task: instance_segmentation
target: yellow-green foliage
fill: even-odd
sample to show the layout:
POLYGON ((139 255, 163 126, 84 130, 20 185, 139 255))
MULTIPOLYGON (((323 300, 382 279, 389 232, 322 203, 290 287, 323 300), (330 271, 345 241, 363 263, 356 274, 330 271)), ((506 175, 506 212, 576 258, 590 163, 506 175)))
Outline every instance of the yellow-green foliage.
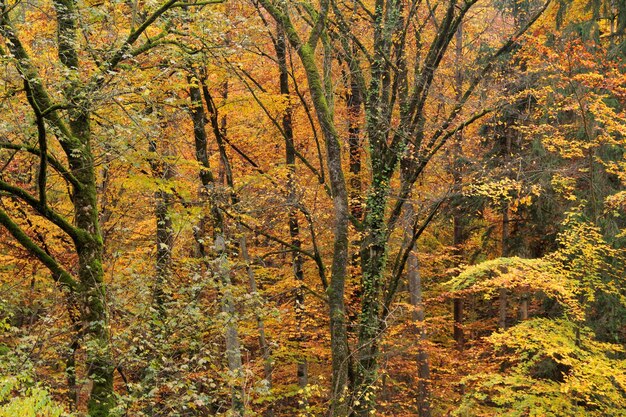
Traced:
POLYGON ((448 282, 448 286, 454 291, 467 291, 485 294, 485 298, 489 299, 496 295, 499 288, 529 292, 540 292, 557 301, 565 307, 570 316, 581 318, 583 313, 577 300, 575 290, 576 286, 566 274, 560 273, 558 265, 547 259, 525 259, 516 257, 492 259, 470 267, 448 282))
MULTIPOLYGON (((20 354, 19 349, 15 350, 0 341, 0 417, 70 417, 63 407, 52 399, 49 392, 34 381, 32 365, 27 356, 20 354)), ((9 320, 11 312, 7 312, 0 299, 0 313, 5 316, 0 318, 0 337, 16 332, 15 328, 11 326, 9 320)))
POLYGON ((483 262, 469 267, 460 274, 448 282, 449 287, 453 290, 462 290, 476 287, 488 289, 490 283, 496 279, 504 284, 508 281, 510 285, 514 283, 519 284, 534 283, 534 279, 528 279, 549 274, 551 265, 541 259, 525 259, 517 257, 511 257, 509 258, 499 258, 483 262), (507 280, 503 279, 505 276, 507 280))
POLYGON ((606 340, 607 331, 591 324, 598 320, 589 319, 596 311, 597 302, 613 298, 615 309, 623 305, 623 252, 611 246, 604 238, 598 227, 585 221, 575 214, 570 214, 566 219, 558 239, 560 246, 558 250, 540 259, 498 258, 468 268, 448 284, 454 292, 484 293, 487 298, 494 296, 499 288, 506 288, 512 291, 539 292, 559 302, 563 308, 563 318, 536 318, 520 322, 505 332, 496 333, 485 339, 492 344, 496 360, 492 371, 470 376, 464 380, 468 390, 455 414, 459 416, 547 416, 626 416, 626 353, 622 345, 598 341, 599 334, 606 340))
POLYGON ((57 404, 50 396, 47 390, 36 386, 23 390, 23 382, 20 378, 13 376, 0 377, 0 417, 55 417, 70 416, 65 411, 63 407, 57 404))
POLYGON ((563 223, 563 230, 556 239, 560 245, 558 250, 538 259, 525 259, 517 257, 492 259, 469 267, 446 284, 453 291, 481 293, 488 299, 495 297, 499 288, 528 293, 541 293, 562 305, 567 316, 578 321, 583 321, 599 295, 615 298, 615 303, 626 307, 626 299, 622 289, 626 287, 624 261, 624 250, 613 248, 605 239, 597 226, 580 219, 578 214, 570 213, 563 223))
POLYGON ((523 322, 503 333, 497 333, 488 338, 499 356, 501 372, 474 375, 464 380, 471 388, 455 414, 459 416, 556 416, 626 416, 626 360, 616 358, 623 357, 624 351, 622 346, 594 341, 591 331, 564 319, 534 319, 523 322))
POLYGON ((620 293, 620 288, 624 288, 623 264, 624 254, 623 250, 616 249, 606 242, 602 235, 600 228, 588 222, 581 221, 576 214, 570 213, 563 223, 564 231, 559 234, 558 241, 561 249, 552 254, 548 255, 550 262, 561 267, 559 273, 569 277, 571 282, 575 283, 577 293, 581 296, 584 302, 593 302, 599 293, 613 294, 619 298, 622 304, 626 304, 626 300, 620 293))

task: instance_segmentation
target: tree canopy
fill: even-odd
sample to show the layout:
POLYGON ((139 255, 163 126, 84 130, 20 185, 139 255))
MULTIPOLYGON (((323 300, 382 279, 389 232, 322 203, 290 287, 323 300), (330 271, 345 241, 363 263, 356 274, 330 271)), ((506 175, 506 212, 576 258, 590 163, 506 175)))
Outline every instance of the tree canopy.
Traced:
POLYGON ((626 416, 626 2, 609 0, 168 0, 162 1, 0 0, 0 416, 267 416, 626 416))

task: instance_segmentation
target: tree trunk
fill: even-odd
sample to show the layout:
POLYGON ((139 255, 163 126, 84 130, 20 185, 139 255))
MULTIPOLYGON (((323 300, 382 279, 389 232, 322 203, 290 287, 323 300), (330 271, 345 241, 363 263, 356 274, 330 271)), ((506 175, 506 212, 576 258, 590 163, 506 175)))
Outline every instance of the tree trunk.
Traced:
MULTIPOLYGON (((417 366, 418 381, 417 388, 418 395, 417 402, 418 413, 419 417, 431 417, 430 398, 430 373, 428 353, 424 347, 424 343, 427 338, 424 321, 425 314, 422 296, 422 287, 419 261, 417 256, 414 251, 410 251, 407 261, 407 276, 410 298, 410 303, 413 308, 411 316, 414 324, 415 332, 418 337, 418 351, 416 360, 417 366)), ((406 204, 407 220, 409 220, 415 215, 412 204, 406 204)), ((410 241, 411 237, 405 232, 405 241, 410 241)), ((410 221, 407 221, 406 226, 407 230, 409 230, 410 221)))
POLYGON ((350 174, 349 178, 350 192, 350 213, 356 219, 361 220, 363 215, 362 198, 361 167, 361 127, 360 129, 362 110, 363 94, 355 75, 350 68, 349 78, 350 90, 347 101, 348 123, 349 170, 350 174))
MULTIPOLYGON (((99 223, 96 176, 91 145, 91 135, 89 105, 80 98, 81 90, 77 80, 69 83, 64 90, 65 99, 69 102, 79 101, 80 105, 68 110, 70 135, 73 137, 64 144, 70 170, 81 186, 73 188, 72 200, 75 216, 74 223, 81 232, 75 243, 79 262, 78 274, 83 302, 82 316, 85 328, 87 357, 86 363, 88 377, 93 383, 88 406, 89 416, 100 417, 108 416, 115 403, 115 397, 113 391, 113 374, 114 370, 109 341, 109 331, 102 261, 103 241, 99 223)), ((75 48, 77 26, 74 2, 58 0, 54 3, 57 13, 58 35, 58 54, 60 62, 71 72, 76 72, 79 67, 78 55, 75 48)), ((43 97, 39 97, 36 101, 41 110, 43 97)))
MULTIPOLYGON (((462 66, 463 56, 463 25, 461 22, 457 29, 455 37, 455 65, 457 69, 456 74, 456 100, 459 101, 463 93, 463 70, 462 66)), ((453 243, 458 258, 459 264, 463 253, 462 246, 466 240, 465 231, 466 220, 461 206, 454 209, 453 226, 454 230, 453 243)), ((460 192, 463 181, 463 176, 461 163, 462 151, 463 131, 459 130, 455 137, 453 145, 453 162, 452 171, 455 189, 460 192)), ((464 312, 464 300, 460 297, 453 299, 453 315, 454 323, 453 336, 459 350, 464 350, 465 338, 462 325, 464 312)))
MULTIPOLYGON (((227 365, 231 375, 231 411, 234 416, 244 416, 245 408, 243 385, 243 371, 241 353, 234 300, 232 292, 232 285, 230 263, 229 264, 225 225, 219 207, 219 197, 214 177, 209 163, 207 146, 208 142, 205 127, 207 119, 202 103, 202 94, 198 86, 191 84, 189 90, 191 104, 190 113, 193 120, 196 158, 201 165, 200 177, 202 188, 202 197, 209 207, 209 211, 203 224, 213 228, 211 236, 215 250, 215 260, 218 283, 220 291, 220 299, 221 311, 225 313, 226 319, 224 334, 225 341, 227 365)), ((210 113, 211 125, 216 135, 221 134, 216 111, 210 113)), ((204 244, 198 241, 199 251, 202 256, 207 258, 208 254, 204 244)), ((204 231, 200 230, 199 235, 203 236, 204 231)), ((213 103, 207 103, 208 107, 213 103)))
POLYGON ((69 157, 69 164, 72 172, 82 185, 79 189, 74 189, 73 202, 75 210, 75 223, 77 227, 86 232, 76 246, 79 260, 79 278, 81 285, 84 310, 82 316, 87 338, 87 358, 86 362, 88 377, 93 383, 88 406, 88 412, 91 417, 107 417, 115 404, 115 397, 113 391, 113 377, 114 367, 110 351, 108 320, 102 262, 102 239, 98 221, 96 183, 89 141, 89 126, 87 116, 81 115, 78 120, 74 118, 71 129, 81 138, 84 153, 80 152, 74 157, 69 157))
POLYGON ((74 295, 81 309, 82 327, 80 333, 85 339, 87 377, 93 382, 88 403, 88 414, 92 417, 107 417, 116 403, 113 387, 113 374, 115 367, 112 360, 103 267, 103 237, 99 222, 97 187, 90 124, 94 96, 104 83, 103 72, 113 74, 118 64, 128 56, 128 51, 150 25, 171 7, 174 1, 165 4, 148 17, 145 24, 132 31, 125 42, 112 54, 96 64, 98 68, 93 76, 80 73, 77 32, 79 24, 75 0, 55 0, 53 4, 56 13, 58 56, 66 81, 63 85, 63 103, 70 103, 66 113, 58 111, 27 51, 11 23, 10 10, 5 2, 0 2, 0 33, 5 39, 10 55, 0 48, 3 57, 11 56, 23 80, 27 99, 36 117, 40 143, 40 172, 38 180, 40 199, 28 203, 38 210, 42 216, 53 222, 73 240, 78 260, 78 282, 53 258, 32 241, 4 212, 0 210, 0 221, 21 244, 35 255, 51 270, 54 280, 60 283, 74 295), (47 160, 47 145, 45 120, 52 127, 67 159, 68 169, 63 175, 71 184, 70 197, 74 214, 73 226, 47 204, 45 192, 47 160))
MULTIPOLYGON (((166 190, 167 184, 154 193, 155 195, 156 244, 156 273, 152 291, 153 295, 152 305, 156 311, 159 319, 161 320, 165 318, 166 312, 167 291, 166 286, 170 283, 172 274, 172 255, 174 236, 171 217, 168 212, 172 201, 172 194, 166 190)), ((155 179, 167 182, 174 177, 174 169, 168 161, 158 160, 164 156, 168 156, 168 151, 163 151, 158 155, 157 143, 153 140, 150 140, 149 149, 152 154, 150 161, 152 172, 155 179)), ((156 117, 162 117, 160 114, 156 117)))
POLYGON ((226 353, 228 368, 231 374, 229 383, 232 387, 232 392, 231 396, 232 400, 231 411, 234 417, 243 417, 245 412, 245 408, 243 384, 243 368, 241 350, 237 325, 235 305, 232 291, 233 287, 231 279, 231 272, 225 240, 223 234, 216 234, 215 239, 216 245, 222 249, 217 249, 217 267, 218 275, 220 282, 221 302, 221 310, 226 315, 225 332, 225 339, 226 353), (222 244, 218 243, 221 239, 222 244))
MULTIPOLYGON (((506 328, 508 293, 506 288, 499 288, 499 307, 498 326, 500 330, 505 330, 506 328)), ((508 205, 506 202, 503 210, 502 221, 501 255, 503 257, 509 256, 508 255, 509 221, 508 209, 508 205)))
POLYGON ((367 416, 374 407, 374 398, 373 391, 378 378, 378 364, 380 327, 380 299, 383 276, 386 264, 386 258, 387 240, 384 214, 387 201, 388 185, 388 179, 384 172, 374 171, 372 188, 366 204, 365 225, 366 235, 361 245, 362 297, 358 344, 359 360, 356 375, 356 383, 354 396, 358 399, 355 403, 355 411, 358 415, 367 416))
MULTIPOLYGON (((349 91, 346 99, 348 122, 348 140, 349 174, 348 178, 349 192, 349 204, 351 216, 359 222, 363 220, 364 209, 362 176, 362 131, 361 127, 362 117, 363 95, 354 64, 348 62, 348 84, 345 88, 349 91)), ((351 240, 350 273, 348 300, 349 305, 356 306, 360 304, 362 295, 361 283, 362 279, 361 256, 362 234, 357 232, 351 240)), ((353 309, 353 313, 348 313, 348 332, 352 336, 358 328, 358 309, 353 309)), ((349 377, 353 386, 355 383, 355 373, 350 372, 349 377)), ((357 54, 357 45, 351 45, 353 53, 357 54)))
POLYGON ((529 295, 528 291, 522 294, 522 298, 520 302, 520 320, 524 321, 528 319, 529 296, 529 295))
MULTIPOLYGON (((267 341, 264 322, 258 313, 255 312, 255 316, 257 321, 257 325, 259 334, 259 345, 261 349, 263 358, 265 378, 271 390, 272 385, 272 370, 273 370, 271 354, 271 350, 267 341)), ((255 277, 254 272, 251 266, 251 262, 247 247, 247 239, 240 227, 238 232, 241 233, 240 244, 241 255, 245 263, 248 276, 248 280, 250 288, 250 293, 254 296, 258 296, 258 290, 255 277)), ((274 415, 270 408, 268 415, 274 415)))
MULTIPOLYGON (((218 115, 217 108, 211 95, 204 81, 202 84, 202 91, 210 113, 209 119, 212 126, 220 155, 221 164, 220 173, 223 173, 229 192, 231 202, 234 207, 240 202, 238 197, 235 193, 233 171, 226 149, 225 138, 227 126, 227 117, 223 115, 218 128, 218 115)), ((265 377, 268 383, 270 389, 272 385, 272 370, 273 370, 270 347, 267 340, 264 321, 257 311, 254 312, 257 323, 257 327, 259 334, 259 344, 262 353, 265 377)), ((258 295, 258 290, 247 247, 247 238, 239 226, 237 227, 242 236, 239 241, 241 256, 245 263, 251 294, 258 295)), ((228 92, 228 82, 225 81, 222 86, 223 90, 223 98, 226 99, 228 92)), ((266 416, 273 416, 273 411, 271 407, 266 412, 266 416)))
POLYGON ((332 396, 330 408, 330 415, 337 417, 348 416, 350 404, 348 394, 348 371, 349 357, 344 296, 346 276, 348 261, 348 235, 349 213, 347 189, 342 165, 340 144, 331 113, 326 100, 321 78, 315 62, 314 50, 307 44, 300 44, 294 29, 283 26, 292 45, 297 51, 306 73, 312 100, 317 114, 317 118, 325 139, 327 154, 327 163, 333 201, 334 222, 333 233, 334 238, 333 249, 333 258, 331 268, 331 281, 327 289, 329 309, 332 363, 332 396))
MULTIPOLYGON (((285 142, 285 161, 288 169, 287 190, 288 219, 291 243, 296 248, 301 249, 300 228, 297 213, 297 206, 298 202, 295 183, 296 167, 296 155, 292 122, 292 110, 289 103, 282 117, 282 126, 285 142)), ((308 383, 308 367, 306 357, 301 351, 301 346, 305 340, 304 320, 306 312, 304 294, 304 274, 303 265, 304 261, 300 252, 295 249, 292 253, 292 263, 294 277, 297 283, 294 300, 294 307, 296 322, 296 349, 301 352, 297 355, 297 368, 296 373, 299 387, 304 388, 308 383)), ((290 97, 289 78, 286 55, 287 47, 284 31, 281 26, 277 24, 276 52, 280 75, 279 73, 280 92, 288 101, 290 97)), ((302 401, 302 406, 307 405, 302 401)))
MULTIPOLYGON (((509 206, 508 202, 504 202, 502 212, 502 223, 501 246, 501 257, 505 257, 509 256, 510 250, 510 245, 509 241, 510 237, 509 212, 509 206)), ((505 330, 506 326, 508 295, 506 288, 499 288, 499 311, 498 326, 500 330, 505 330)), ((510 168, 509 163, 512 145, 510 135, 506 135, 506 143, 504 161, 507 172, 510 168)))

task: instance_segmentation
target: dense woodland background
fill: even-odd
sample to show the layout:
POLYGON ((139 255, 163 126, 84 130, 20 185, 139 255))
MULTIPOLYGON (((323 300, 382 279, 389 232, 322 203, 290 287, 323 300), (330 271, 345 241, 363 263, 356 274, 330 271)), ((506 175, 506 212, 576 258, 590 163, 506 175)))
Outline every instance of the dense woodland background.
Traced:
POLYGON ((0 0, 0 416, 421 416, 626 416, 626 2, 620 0, 292 0, 0 0))

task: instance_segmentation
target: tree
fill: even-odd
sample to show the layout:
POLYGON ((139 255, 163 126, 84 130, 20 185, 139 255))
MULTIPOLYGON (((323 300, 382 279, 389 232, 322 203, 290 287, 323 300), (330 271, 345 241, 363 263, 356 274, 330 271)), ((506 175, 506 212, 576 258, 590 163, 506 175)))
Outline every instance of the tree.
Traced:
POLYGON ((113 386, 114 361, 111 355, 106 295, 102 265, 103 239, 99 221, 96 172, 92 120, 94 112, 106 96, 103 92, 115 77, 123 61, 137 57, 154 47, 165 36, 165 32, 141 42, 140 37, 153 28, 158 19, 175 5, 175 0, 164 2, 155 9, 133 10, 129 33, 119 45, 112 45, 94 57, 97 39, 79 37, 79 32, 86 29, 79 17, 85 11, 77 2, 70 0, 53 2, 57 30, 58 68, 63 75, 63 81, 55 85, 41 76, 41 62, 33 57, 20 30, 28 26, 17 21, 15 12, 7 2, 1 2, 0 33, 7 45, 0 53, 20 75, 11 81, 15 84, 19 78, 23 84, 18 98, 27 102, 29 115, 37 127, 37 145, 32 147, 30 138, 21 143, 16 138, 7 141, 1 147, 20 150, 24 147, 39 157, 37 184, 38 196, 34 196, 27 188, 16 186, 4 181, 0 183, 1 189, 51 223, 72 240, 78 263, 77 274, 73 275, 57 260, 36 243, 5 210, 0 211, 0 222, 14 238, 50 270, 53 278, 67 295, 68 302, 78 308, 81 316, 80 333, 86 337, 88 378, 93 381, 89 403, 89 413, 93 416, 107 416, 115 405, 113 386), (47 183, 50 168, 56 170, 68 184, 65 200, 71 202, 73 219, 72 223, 48 202, 47 183), (55 88, 61 88, 61 94, 56 94, 55 88), (62 162, 61 155, 67 162, 62 162))
MULTIPOLYGON (((377 378, 378 337, 384 327, 386 311, 394 298, 397 282, 384 283, 389 238, 397 225, 404 201, 410 194, 413 185, 431 159, 458 130, 488 113, 489 109, 481 109, 460 123, 457 119, 477 86, 494 64, 489 62, 475 76, 437 127, 427 130, 425 112, 428 106, 433 81, 460 24, 475 2, 455 3, 443 5, 444 12, 439 16, 432 15, 434 31, 429 46, 422 46, 427 25, 416 23, 421 10, 417 3, 406 6, 401 2, 375 2, 372 12, 365 3, 357 6, 363 18, 344 3, 321 1, 318 13, 312 5, 298 11, 304 20, 310 23, 310 30, 304 39, 298 32, 288 5, 260 0, 262 5, 284 30, 291 45, 297 51, 307 77, 312 99, 325 139, 332 197, 334 202, 335 227, 334 231, 335 247, 329 292, 333 362, 333 415, 346 415, 352 406, 359 415, 368 415, 374 404, 374 388, 377 378), (365 123, 371 163, 371 179, 366 198, 363 223, 350 219, 364 234, 360 252, 362 275, 362 301, 357 350, 358 358, 351 395, 343 395, 348 388, 348 360, 345 309, 343 303, 347 256, 347 232, 349 217, 347 189, 337 131, 334 123, 330 74, 314 57, 318 42, 327 43, 334 37, 340 47, 338 53, 347 64, 363 95, 365 123), (402 164, 401 182, 397 203, 389 202, 389 195, 392 179, 400 170, 402 164), (371 47, 353 31, 354 26, 374 39, 371 47), (417 62, 414 68, 408 67, 411 61, 417 62)), ((492 61, 510 51, 516 42, 508 40, 492 55, 492 61)), ((540 11, 515 36, 524 32, 540 14, 540 11)))
POLYGON ((623 408, 624 274, 624 85, 622 7, 617 2, 472 0, 312 2, 234 0, 216 8, 207 3, 72 3, 6 4, 0 19, 3 65, 0 76, 0 348, 1 414, 35 412, 144 416, 265 415, 433 415, 620 414, 623 408))

